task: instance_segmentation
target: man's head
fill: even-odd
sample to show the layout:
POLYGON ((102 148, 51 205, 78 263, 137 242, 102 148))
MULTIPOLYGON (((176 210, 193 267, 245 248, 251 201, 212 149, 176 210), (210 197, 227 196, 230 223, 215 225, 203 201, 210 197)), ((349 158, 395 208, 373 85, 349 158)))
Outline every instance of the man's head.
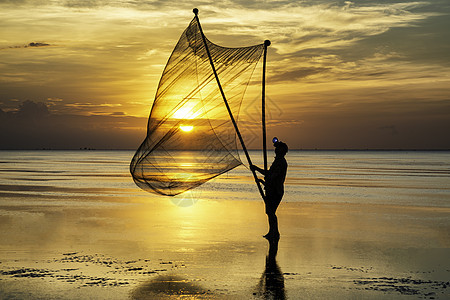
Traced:
POLYGON ((280 141, 279 140, 274 138, 275 143, 274 141, 275 152, 277 156, 285 156, 288 151, 288 145, 280 141))

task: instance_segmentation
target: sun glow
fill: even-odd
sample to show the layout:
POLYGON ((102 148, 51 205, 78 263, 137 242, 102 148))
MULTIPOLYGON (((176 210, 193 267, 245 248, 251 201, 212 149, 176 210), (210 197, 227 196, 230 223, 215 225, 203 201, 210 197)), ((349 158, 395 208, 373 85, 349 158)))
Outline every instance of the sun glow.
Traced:
POLYGON ((183 125, 179 126, 180 129, 185 132, 189 132, 193 130, 193 126, 190 126, 183 125))
POLYGON ((194 119, 198 117, 201 113, 202 112, 195 107, 199 104, 198 103, 192 102, 188 102, 183 105, 183 106, 179 108, 173 113, 172 118, 179 119, 194 119))

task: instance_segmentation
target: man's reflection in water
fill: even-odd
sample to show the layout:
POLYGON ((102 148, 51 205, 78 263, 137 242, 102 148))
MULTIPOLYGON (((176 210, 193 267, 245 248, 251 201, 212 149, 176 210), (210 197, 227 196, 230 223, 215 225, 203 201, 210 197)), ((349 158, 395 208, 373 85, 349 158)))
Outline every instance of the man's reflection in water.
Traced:
POLYGON ((274 238, 272 239, 268 239, 269 245, 269 250, 268 254, 266 258, 266 264, 265 269, 261 277, 260 281, 258 285, 258 289, 257 296, 263 299, 286 299, 284 281, 283 273, 281 271, 276 261, 276 256, 278 249, 278 244, 279 238, 274 238))

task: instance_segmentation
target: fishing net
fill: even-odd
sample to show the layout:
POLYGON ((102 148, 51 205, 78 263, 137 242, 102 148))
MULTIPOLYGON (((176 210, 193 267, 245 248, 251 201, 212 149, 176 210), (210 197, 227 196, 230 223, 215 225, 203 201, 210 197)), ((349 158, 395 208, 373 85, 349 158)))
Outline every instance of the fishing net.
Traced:
MULTIPOLYGON (((136 152, 131 162, 130 170, 136 184, 144 190, 164 195, 173 196, 196 187, 217 176, 232 169, 241 164, 237 150, 236 134, 213 72, 197 18, 194 18, 181 36, 167 63, 159 83, 148 121, 147 136, 136 152)), ((239 48, 229 48, 218 46, 205 39, 225 95, 233 115, 237 119, 242 100, 252 74, 264 50, 264 44, 239 48)))

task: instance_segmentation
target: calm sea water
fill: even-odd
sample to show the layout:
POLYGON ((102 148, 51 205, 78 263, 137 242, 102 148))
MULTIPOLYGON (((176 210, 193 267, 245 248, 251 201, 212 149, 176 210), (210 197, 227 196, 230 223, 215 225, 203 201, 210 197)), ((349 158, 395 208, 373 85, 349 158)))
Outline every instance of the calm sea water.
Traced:
MULTIPOLYGON (((129 163, 134 153, 133 151, 0 151, 0 199, 3 205, 74 205, 81 204, 103 205, 116 202, 139 202, 157 198, 163 201, 182 201, 213 200, 260 200, 258 192, 248 167, 241 166, 207 183, 187 194, 174 199, 148 193, 139 189, 134 183, 129 173, 129 163)), ((289 166, 284 201, 291 202, 338 202, 450 207, 450 152, 401 151, 290 151, 287 156, 289 166)), ((262 165, 261 151, 252 151, 251 155, 255 164, 262 165)))

